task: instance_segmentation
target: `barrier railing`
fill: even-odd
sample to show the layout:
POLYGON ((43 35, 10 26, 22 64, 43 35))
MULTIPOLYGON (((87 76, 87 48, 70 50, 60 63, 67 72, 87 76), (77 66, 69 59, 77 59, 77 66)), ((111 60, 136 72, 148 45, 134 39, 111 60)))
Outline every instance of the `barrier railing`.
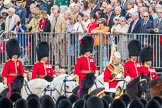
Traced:
POLYGON ((80 56, 80 40, 83 36, 88 35, 93 36, 95 41, 94 46, 94 50, 92 54, 92 55, 95 59, 98 67, 100 68, 100 72, 102 72, 106 64, 110 61, 111 61, 111 53, 116 50, 117 50, 121 53, 122 59, 123 62, 127 60, 129 58, 128 53, 127 45, 130 40, 136 39, 140 41, 142 46, 143 47, 148 46, 148 45, 153 47, 153 66, 156 68, 161 68, 162 64, 162 35, 158 34, 75 34, 65 33, 67 34, 61 33, 57 33, 53 34, 49 33, 23 33, 21 34, 6 34, 1 37, 0 38, 0 64, 4 64, 7 59, 8 59, 5 48, 6 44, 7 41, 12 38, 17 38, 20 44, 21 52, 20 61, 21 59, 25 67, 26 66, 33 66, 34 63, 37 62, 36 47, 37 43, 41 41, 46 41, 49 43, 50 47, 49 61, 54 65, 59 63, 62 67, 66 67, 68 68, 68 72, 70 72, 74 66, 76 62, 77 57, 80 56))

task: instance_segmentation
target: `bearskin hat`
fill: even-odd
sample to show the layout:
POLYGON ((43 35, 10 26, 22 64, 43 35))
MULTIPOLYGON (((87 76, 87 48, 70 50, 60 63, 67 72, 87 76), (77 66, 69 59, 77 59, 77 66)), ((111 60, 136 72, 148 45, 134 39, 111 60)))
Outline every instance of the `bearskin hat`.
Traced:
POLYGON ((71 102, 67 99, 62 99, 59 103, 57 108, 72 108, 72 106, 71 102))
POLYGON ((121 95, 119 99, 123 100, 125 102, 126 106, 128 105, 131 100, 132 99, 128 96, 130 95, 124 94, 122 96, 121 95))
POLYGON ((144 106, 146 105, 147 102, 148 101, 143 98, 138 99, 141 101, 144 106))
POLYGON ((27 100, 27 104, 28 108, 41 108, 41 104, 39 99, 35 97, 32 97, 27 100))
POLYGON ((109 95, 106 95, 101 98, 103 98, 109 103, 107 104, 111 104, 113 102, 113 98, 109 95))
POLYGON ((81 49, 81 54, 85 54, 83 53, 90 51, 92 53, 93 52, 94 38, 91 36, 84 36, 81 41, 80 47, 81 49))
POLYGON ((12 102, 13 103, 17 101, 17 100, 21 98, 21 97, 20 93, 16 92, 13 92, 10 97, 10 99, 12 102))
POLYGON ((49 95, 45 95, 41 98, 41 102, 42 108, 55 108, 56 106, 56 105, 53 100, 52 97, 49 96, 49 95))
POLYGON ((12 104, 11 100, 5 97, 2 97, 0 100, 0 108, 13 108, 13 104, 12 104))
POLYGON ((78 99, 79 99, 77 95, 73 94, 69 96, 69 100, 71 103, 72 104, 78 99))
POLYGON ((86 100, 82 99, 78 99, 73 105, 73 108, 87 108, 87 105, 86 100))
POLYGON ((19 58, 20 55, 20 51, 19 42, 14 38, 13 38, 9 40, 6 45, 6 51, 9 58, 11 59, 13 55, 18 55, 19 58))
POLYGON ((142 102, 138 99, 133 99, 130 103, 127 108, 144 108, 144 106, 142 102))
POLYGON ((37 98, 39 101, 39 99, 38 95, 34 94, 29 94, 26 99, 27 101, 31 99, 29 98, 37 98))
POLYGON ((37 49, 37 56, 39 61, 44 57, 48 57, 49 55, 49 44, 46 42, 40 42, 39 44, 38 42, 37 49))
POLYGON ((162 105, 162 100, 160 96, 155 96, 151 99, 154 99, 159 102, 160 105, 162 105))
POLYGON ((128 44, 129 57, 134 56, 139 56, 141 49, 141 43, 137 40, 131 40, 128 44))
POLYGON ((154 99, 150 99, 152 100, 148 101, 145 107, 146 108, 161 108, 161 107, 158 101, 154 99))
POLYGON ((15 107, 13 108, 27 108, 27 105, 26 100, 22 99, 18 99, 15 104, 15 107))
POLYGON ((68 99, 66 96, 62 95, 61 96, 60 95, 56 101, 56 108, 57 108, 60 101, 64 99, 68 99))
POLYGON ((107 99, 101 98, 102 101, 104 105, 104 108, 109 108, 109 105, 107 101, 105 100, 107 99))
POLYGON ((88 98, 87 103, 87 107, 90 108, 104 108, 104 105, 102 101, 99 97, 93 96, 92 96, 88 98))
POLYGON ((142 49, 140 55, 140 59, 141 63, 143 63, 147 61, 152 61, 153 59, 153 48, 149 47, 146 47, 142 49))
POLYGON ((115 99, 111 105, 111 108, 126 108, 126 105, 123 100, 117 99, 116 100, 115 99))

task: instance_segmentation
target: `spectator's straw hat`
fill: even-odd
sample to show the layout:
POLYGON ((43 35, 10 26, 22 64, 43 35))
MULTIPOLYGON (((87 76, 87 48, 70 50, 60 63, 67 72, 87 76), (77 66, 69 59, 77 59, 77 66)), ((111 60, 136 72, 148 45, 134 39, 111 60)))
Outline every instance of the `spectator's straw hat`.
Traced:
POLYGON ((19 58, 20 54, 20 51, 19 42, 14 38, 13 38, 7 42, 6 47, 6 51, 9 58, 12 58, 13 55, 18 55, 19 58))
POLYGON ((39 61, 44 57, 48 57, 49 55, 49 44, 46 42, 41 42, 39 43, 38 43, 37 47, 36 51, 37 49, 37 53, 38 61, 39 61))
POLYGON ((131 40, 128 44, 129 57, 134 56, 139 56, 141 49, 141 43, 137 40, 131 40))
POLYGON ((143 48, 141 51, 140 55, 140 59, 141 63, 147 62, 148 61, 152 61, 153 59, 153 48, 152 48, 148 46, 148 47, 143 48))

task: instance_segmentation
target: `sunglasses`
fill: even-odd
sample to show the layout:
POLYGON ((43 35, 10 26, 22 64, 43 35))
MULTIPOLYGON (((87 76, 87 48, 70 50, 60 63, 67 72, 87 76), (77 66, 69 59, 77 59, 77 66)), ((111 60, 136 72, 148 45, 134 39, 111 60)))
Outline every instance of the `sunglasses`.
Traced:
POLYGON ((147 16, 142 16, 145 17, 149 17, 147 16))
POLYGON ((119 19, 114 19, 117 21, 119 21, 119 19))
POLYGON ((156 12, 158 13, 162 13, 162 12, 156 12))

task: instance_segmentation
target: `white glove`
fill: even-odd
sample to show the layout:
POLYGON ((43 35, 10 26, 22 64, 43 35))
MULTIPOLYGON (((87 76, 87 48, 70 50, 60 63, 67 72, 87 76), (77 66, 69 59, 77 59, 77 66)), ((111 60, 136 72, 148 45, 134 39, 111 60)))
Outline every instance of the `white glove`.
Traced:
POLYGON ((98 76, 98 74, 95 74, 96 79, 98 76))
POLYGON ((104 82, 105 92, 108 92, 109 90, 109 83, 108 82, 104 82))
POLYGON ((130 76, 126 76, 126 78, 124 79, 126 82, 130 82, 131 81, 131 77, 130 76))

